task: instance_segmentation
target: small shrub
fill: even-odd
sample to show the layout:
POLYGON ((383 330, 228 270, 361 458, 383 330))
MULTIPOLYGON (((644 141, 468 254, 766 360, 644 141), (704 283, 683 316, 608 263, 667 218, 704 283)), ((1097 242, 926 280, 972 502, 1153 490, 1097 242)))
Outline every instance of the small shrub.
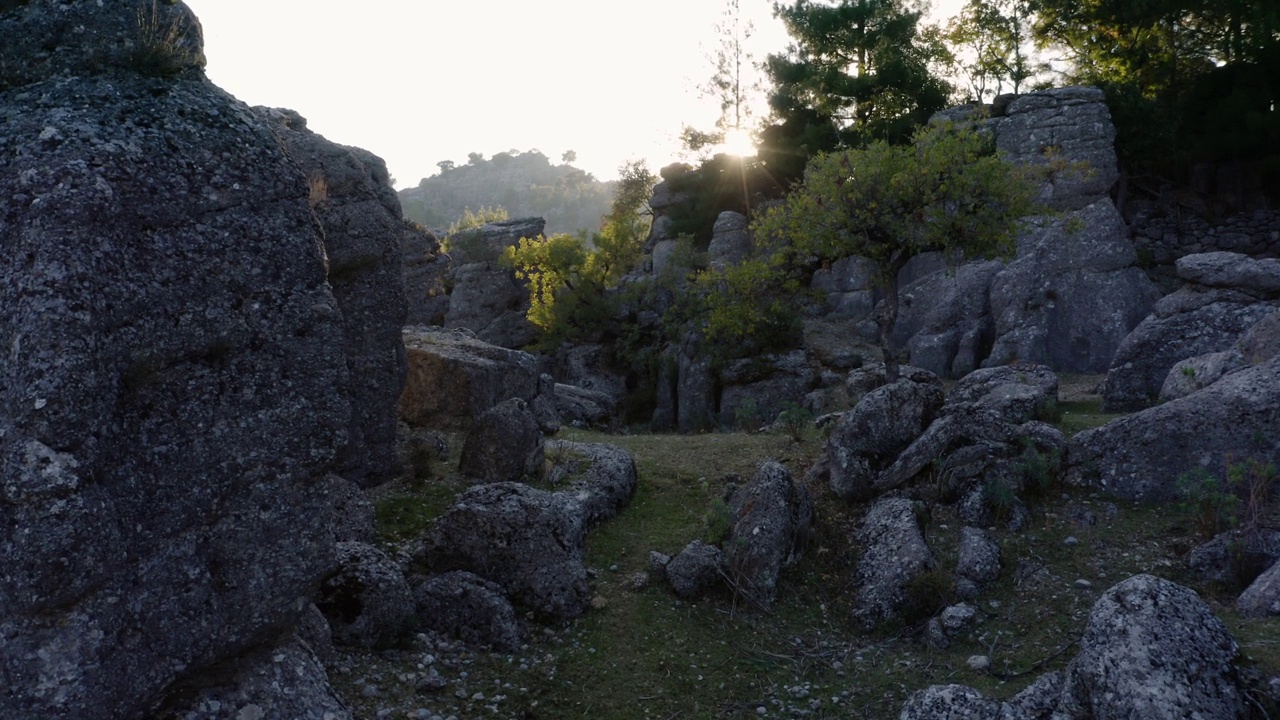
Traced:
POLYGON ((734 411, 734 418, 738 429, 749 434, 757 432, 762 428, 763 422, 757 401, 753 398, 747 397, 742 400, 734 411))
POLYGON ((138 41, 129 58, 129 65, 142 74, 154 77, 173 77, 188 68, 199 64, 197 54, 186 44, 182 27, 178 16, 174 16, 167 22, 162 20, 158 2, 153 0, 149 9, 140 8, 137 13, 138 41))
POLYGON ((1017 499, 1017 489, 1011 479, 1002 473, 994 473, 989 475, 983 487, 984 499, 987 505, 998 520, 1003 521, 1008 520, 1012 515, 1013 509, 1017 499))
POLYGON ((419 480, 429 480, 432 476, 436 452, 425 439, 415 436, 409 441, 406 453, 406 461, 413 478, 419 480))
POLYGON ((953 576, 940 566, 923 573, 912 579, 907 585, 904 591, 904 599, 899 615, 906 624, 916 624, 934 616, 949 604, 953 576))
POLYGON ((711 544, 720 545, 729 539, 736 518, 733 509, 722 499, 717 499, 712 502, 703 518, 704 530, 704 542, 711 544))
POLYGON ((1252 458, 1242 462, 1229 464, 1227 471, 1228 485, 1242 501, 1239 520, 1241 525, 1248 530, 1256 529, 1260 525, 1265 508, 1270 499, 1277 475, 1275 465, 1252 458))
POLYGON ((1030 440, 1024 440, 1024 448, 1020 458, 1020 463, 1023 470, 1024 486, 1027 491, 1038 496, 1043 496, 1057 483, 1061 466, 1061 454, 1057 447, 1048 452, 1041 453, 1030 440))
POLYGON ((1200 468, 1182 474, 1177 478, 1175 486, 1177 494, 1182 500, 1180 506, 1183 511, 1193 516, 1199 531, 1204 537, 1211 537, 1222 531, 1236 526, 1239 522, 1240 498, 1227 487, 1208 470, 1200 468))
POLYGON ((802 441, 808 428, 813 424, 813 413, 807 408, 793 401, 789 401, 783 404, 783 408, 778 418, 783 429, 792 440, 797 443, 802 441))
POLYGON ((1057 399, 1050 397, 1045 397, 1037 401, 1033 410, 1033 419, 1050 424, 1056 424, 1061 421, 1063 413, 1060 405, 1057 399))
POLYGON ((1187 365, 1182 366, 1180 371, 1182 375, 1186 378, 1190 380, 1195 380, 1197 374, 1196 370, 1193 366, 1187 365))

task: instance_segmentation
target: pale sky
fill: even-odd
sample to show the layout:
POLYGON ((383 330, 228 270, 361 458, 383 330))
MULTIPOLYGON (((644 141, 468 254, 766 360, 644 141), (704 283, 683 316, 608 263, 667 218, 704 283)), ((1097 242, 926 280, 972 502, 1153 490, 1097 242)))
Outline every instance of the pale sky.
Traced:
MULTIPOLYGON (((700 97, 697 89, 714 71, 707 57, 716 45, 715 24, 723 19, 724 0, 539 0, 367 0, 359 4, 288 0, 185 0, 203 22, 210 80, 249 104, 291 108, 305 116, 311 129, 336 142, 365 148, 384 158, 399 188, 416 186, 420 178, 438 173, 437 162, 448 159, 462 165, 471 151, 489 157, 502 151, 538 149, 556 163, 567 149, 578 153, 574 164, 603 180, 612 179, 623 161, 644 158, 653 171, 675 160, 683 123, 710 130, 719 112, 716 101, 700 97)), ((759 60, 786 47, 788 40, 779 22, 772 18, 772 0, 740 0, 741 12, 755 23, 752 50, 759 60)))

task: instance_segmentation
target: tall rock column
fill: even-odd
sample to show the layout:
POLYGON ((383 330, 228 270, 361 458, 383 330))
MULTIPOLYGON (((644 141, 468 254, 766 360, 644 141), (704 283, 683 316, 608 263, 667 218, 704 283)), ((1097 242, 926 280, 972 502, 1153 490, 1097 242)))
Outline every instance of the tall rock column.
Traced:
POLYGON ((0 602, 0 717, 114 720, 149 717, 184 685, 218 680, 228 663, 251 649, 269 647, 294 626, 308 596, 335 561, 323 481, 351 433, 342 311, 326 279, 324 236, 310 205, 307 178, 283 150, 275 128, 204 78, 200 26, 185 4, 133 0, 102 3, 32 0, 0 9, 0 349, 0 602))

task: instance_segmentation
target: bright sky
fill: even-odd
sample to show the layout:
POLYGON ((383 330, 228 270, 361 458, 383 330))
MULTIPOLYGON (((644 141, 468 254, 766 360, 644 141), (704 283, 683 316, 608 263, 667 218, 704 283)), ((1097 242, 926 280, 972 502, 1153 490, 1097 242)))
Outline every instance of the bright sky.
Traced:
MULTIPOLYGON (((311 129, 336 142, 365 148, 384 158, 399 188, 416 186, 420 178, 437 173, 439 160, 466 163, 467 154, 537 149, 556 163, 567 149, 578 153, 574 164, 603 180, 612 179, 623 161, 644 158, 653 171, 675 160, 683 123, 710 130, 719 112, 716 101, 701 97, 696 88, 714 72, 707 55, 716 48, 715 24, 723 19, 724 0, 647 0, 625 4, 616 0, 373 0, 360 3, 318 3, 313 0, 185 0, 203 22, 210 80, 249 104, 292 108, 307 118, 311 129)), ((756 26, 751 49, 758 60, 787 46, 787 36, 772 14, 772 0, 740 0, 741 11, 756 26)), ((961 0, 941 0, 952 7, 961 0)))

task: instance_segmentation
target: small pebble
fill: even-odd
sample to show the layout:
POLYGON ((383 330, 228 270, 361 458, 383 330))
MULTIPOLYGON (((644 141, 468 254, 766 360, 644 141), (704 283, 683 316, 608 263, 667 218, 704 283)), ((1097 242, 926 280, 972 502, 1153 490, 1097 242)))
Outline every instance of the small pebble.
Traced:
POLYGON ((1081 589, 1089 589, 1093 587, 1093 583, 1086 579, 1077 579, 1074 583, 1074 587, 1081 589))
POLYGON ((981 672, 987 671, 991 665, 991 661, 989 657, 984 655, 975 655, 968 658, 967 665, 970 669, 981 672))
POLYGON ((1068 536, 1064 541, 1064 545, 1071 547, 1077 546, 1079 544, 1079 540, 1073 536, 1068 536))

